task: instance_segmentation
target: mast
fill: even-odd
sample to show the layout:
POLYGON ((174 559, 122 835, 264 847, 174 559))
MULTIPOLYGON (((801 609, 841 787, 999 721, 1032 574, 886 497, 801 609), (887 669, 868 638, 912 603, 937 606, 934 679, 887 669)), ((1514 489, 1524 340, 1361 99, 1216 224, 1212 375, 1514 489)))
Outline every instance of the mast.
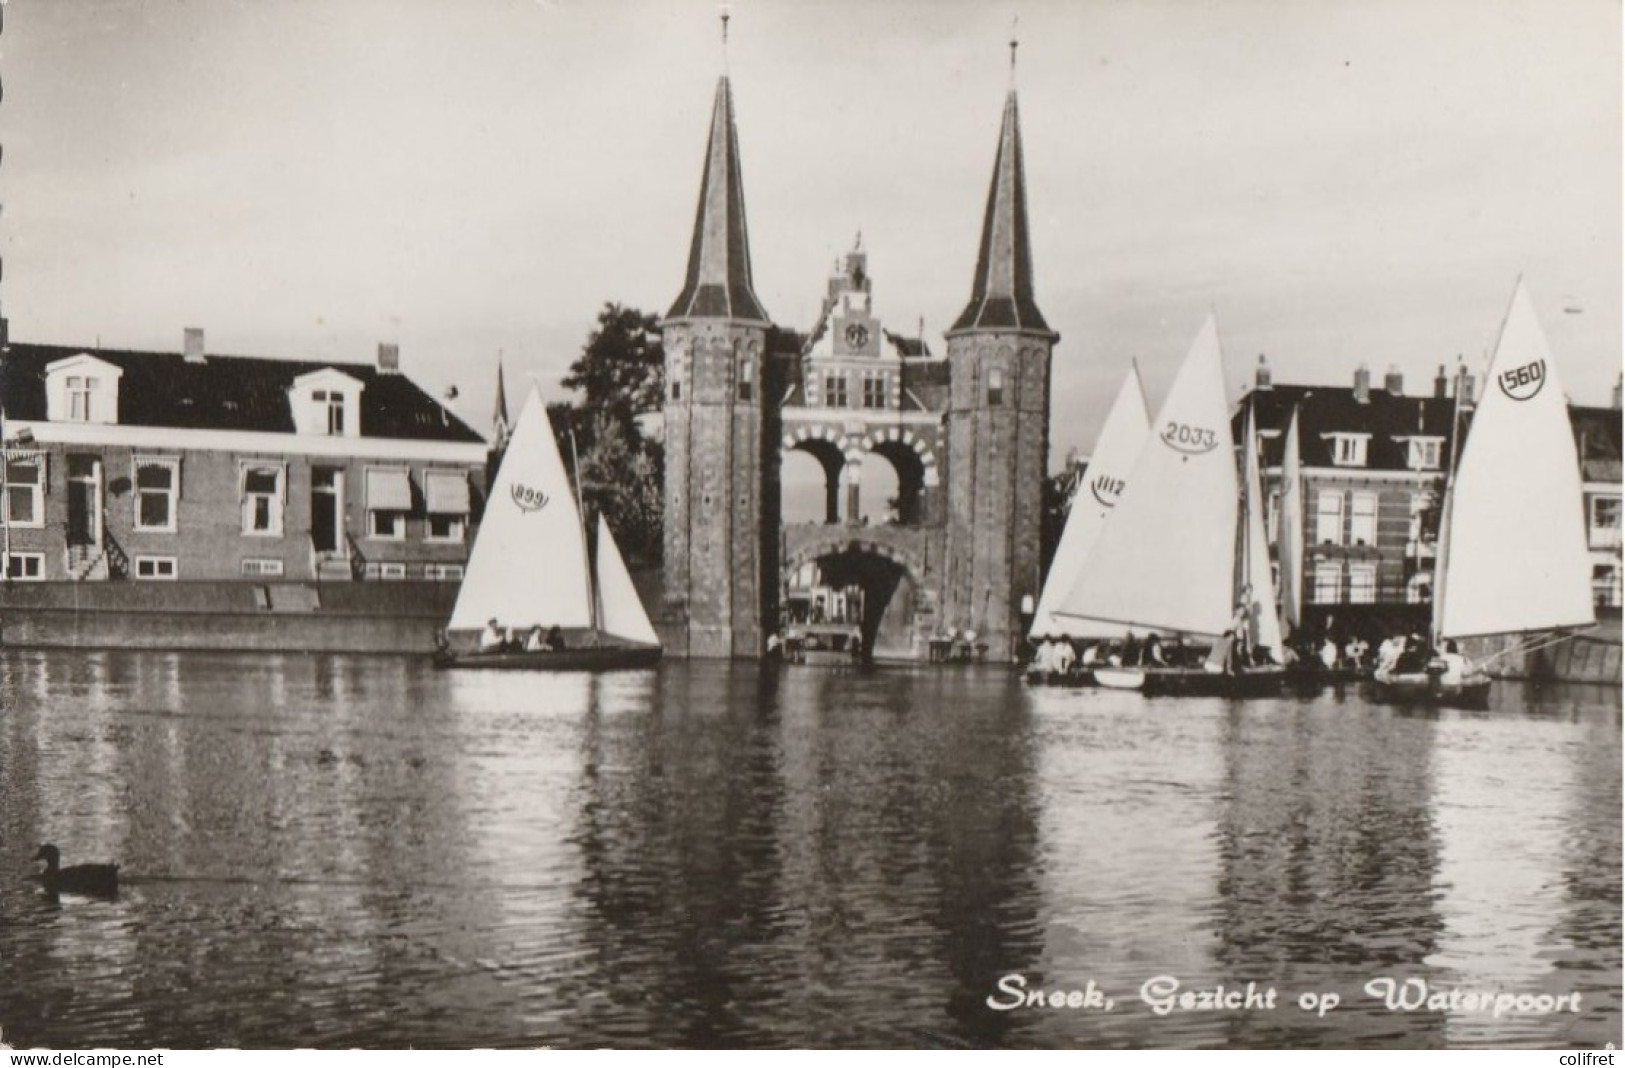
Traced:
POLYGON ((1433 585, 1429 639, 1431 647, 1439 649, 1442 638, 1443 609, 1448 567, 1450 516, 1453 502, 1453 491, 1459 450, 1461 395, 1466 381, 1463 367, 1458 364, 1454 391, 1449 453, 1446 468, 1445 487, 1442 496, 1433 585))
POLYGON ((600 629, 601 613, 596 590, 595 571, 595 560, 590 548, 586 526, 584 503, 581 486, 581 479, 575 434, 572 426, 568 431, 571 447, 572 470, 577 506, 578 527, 580 535, 590 622, 595 639, 600 629))

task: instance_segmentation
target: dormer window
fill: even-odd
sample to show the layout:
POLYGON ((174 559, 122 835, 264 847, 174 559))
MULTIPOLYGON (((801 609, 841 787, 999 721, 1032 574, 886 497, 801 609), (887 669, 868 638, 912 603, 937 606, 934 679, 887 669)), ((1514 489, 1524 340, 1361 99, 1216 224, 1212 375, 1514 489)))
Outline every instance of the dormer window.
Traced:
POLYGON ((91 410, 93 398, 98 386, 98 379, 93 376, 68 376, 67 381, 69 404, 69 412, 68 417, 70 421, 85 422, 91 421, 91 410))
POLYGON ((343 436, 345 426, 345 395, 337 391, 315 391, 312 396, 317 408, 316 423, 319 428, 325 420, 326 434, 336 436, 343 436))
POLYGON ((1413 437, 1408 439, 1408 467, 1413 470, 1439 470, 1442 464, 1441 460, 1444 440, 1442 437, 1413 437))
POLYGON ((53 422, 115 424, 118 420, 118 383, 123 370, 87 353, 54 362, 46 367, 47 420, 53 422))
POLYGON ((296 432, 300 434, 358 438, 361 434, 360 406, 363 383, 333 367, 305 374, 295 379, 288 392, 289 401, 296 432))
POLYGON ((1364 467, 1367 463, 1367 445, 1371 435, 1367 433, 1334 433, 1329 435, 1332 446, 1332 461, 1335 466, 1352 467, 1364 467))

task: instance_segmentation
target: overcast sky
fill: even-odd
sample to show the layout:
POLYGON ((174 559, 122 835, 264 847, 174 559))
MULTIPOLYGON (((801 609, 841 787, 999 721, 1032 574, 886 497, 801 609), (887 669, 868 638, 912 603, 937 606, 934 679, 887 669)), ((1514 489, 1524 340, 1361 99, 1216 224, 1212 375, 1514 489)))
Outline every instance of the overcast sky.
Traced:
MULTIPOLYGON (((1086 452, 1130 358, 1138 358, 1155 406, 1210 307, 1216 309, 1234 395, 1265 352, 1279 381, 1347 382, 1356 364, 1402 369, 1410 391, 1426 390, 1438 362, 1484 357, 1520 273, 1526 277, 1572 398, 1604 404, 1621 361, 1621 32, 1618 0, 1149 0, 836 3, 735 1, 730 49, 757 294, 780 325, 810 326, 832 261, 860 229, 871 256, 877 311, 891 329, 939 336, 967 300, 1009 65, 1007 40, 1019 12, 1019 84, 1039 306, 1063 338, 1055 350, 1054 461, 1073 445, 1086 452)), ((720 51, 716 3, 591 3, 557 0, 9 0, 0 45, 4 279, 0 299, 15 340, 178 350, 184 325, 205 326, 211 352, 369 361, 379 340, 400 342, 404 368, 436 392, 455 382, 463 411, 485 427, 498 352, 516 381, 531 371, 552 391, 607 300, 663 312, 681 286, 720 51)))

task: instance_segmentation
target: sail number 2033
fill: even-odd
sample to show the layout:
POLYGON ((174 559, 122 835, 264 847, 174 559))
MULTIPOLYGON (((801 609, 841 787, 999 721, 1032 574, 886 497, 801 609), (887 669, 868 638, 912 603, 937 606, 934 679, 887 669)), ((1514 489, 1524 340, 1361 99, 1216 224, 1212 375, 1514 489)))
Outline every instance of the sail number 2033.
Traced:
POLYGON ((1161 439, 1171 447, 1180 452, 1195 454, 1208 452, 1218 444, 1216 431, 1178 422, 1169 421, 1161 433, 1161 439))

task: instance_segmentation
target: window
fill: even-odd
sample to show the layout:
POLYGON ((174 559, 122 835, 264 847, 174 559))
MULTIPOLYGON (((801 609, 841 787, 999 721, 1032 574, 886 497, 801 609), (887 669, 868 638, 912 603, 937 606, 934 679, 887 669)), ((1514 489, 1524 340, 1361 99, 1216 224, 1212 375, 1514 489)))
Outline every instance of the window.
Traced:
POLYGON ((325 433, 331 435, 343 435, 345 431, 345 393, 335 390, 314 390, 311 397, 317 408, 316 428, 318 432, 322 432, 321 428, 325 425, 325 433))
POLYGON ((5 492, 5 520, 8 525, 27 527, 39 527, 43 525, 43 499, 45 484, 45 464, 43 455, 33 454, 23 456, 9 455, 5 462, 4 488, 5 492))
POLYGON ((464 566, 459 564, 431 564, 425 565, 424 576, 427 580, 442 581, 450 581, 461 580, 464 576, 464 566))
POLYGON ((1621 573, 1617 564, 1594 564, 1592 582, 1594 604, 1599 607, 1618 607, 1621 602, 1621 573))
POLYGON ((175 580, 177 576, 177 562, 175 557, 137 556, 135 560, 135 577, 140 580, 175 580))
POLYGON ((364 573, 366 578, 388 580, 404 580, 407 576, 407 564, 399 562, 368 562, 365 566, 364 573))
POLYGON ((467 521, 470 510, 470 498, 467 477, 463 471, 441 470, 427 470, 424 474, 425 501, 428 518, 426 541, 462 543, 465 537, 467 521))
POLYGON ((428 528, 426 540, 435 541, 460 542, 464 540, 466 523, 463 517, 444 514, 431 514, 428 518, 428 528))
POLYGON ((280 576, 284 574, 284 568, 283 561, 279 559, 261 558, 246 558, 241 561, 241 573, 246 576, 280 576))
POLYGON ((1351 564, 1349 566, 1349 578, 1348 601, 1355 604, 1369 604, 1376 602, 1376 567, 1372 564, 1351 564))
POLYGON ((1313 598, 1315 603, 1339 603, 1341 596, 1341 566, 1335 563, 1323 563, 1316 566, 1314 572, 1313 598))
POLYGON ((748 402, 752 399, 753 393, 752 366, 749 362, 743 362, 738 367, 737 395, 739 400, 748 402))
POLYGON ((1620 497, 1604 496, 1595 496, 1590 499, 1590 548, 1619 548, 1621 544, 1621 515, 1622 501, 1620 497))
POLYGON ((177 527, 177 512, 176 503, 179 493, 179 461, 170 459, 158 459, 137 457, 134 462, 135 506, 135 519, 134 526, 137 531, 175 531, 177 527))
POLYGON ((848 407, 848 383, 844 374, 826 374, 824 382, 824 402, 827 407, 848 407))
POLYGON ((1376 544, 1377 517, 1378 498, 1376 493, 1367 491, 1358 491, 1350 494, 1350 522, 1349 539, 1352 544, 1359 546, 1372 546, 1376 544))
POLYGON ((262 465, 247 465, 242 470, 242 530, 245 535, 280 536, 283 532, 283 514, 286 495, 286 472, 282 466, 262 465))
POLYGON ((1438 470, 1441 466, 1442 438, 1411 438, 1408 443, 1408 466, 1414 470, 1438 470))
POLYGON ((987 402, 989 406, 998 406, 1002 404, 1002 400, 1004 388, 1004 378, 1002 370, 994 369, 989 371, 988 380, 987 402))
POLYGON ((866 409, 883 409, 887 408, 886 389, 886 376, 880 372, 864 372, 862 384, 862 407, 866 409))
POLYGON ((1337 466, 1366 466, 1367 444, 1370 434, 1339 434, 1331 434, 1333 449, 1333 463, 1337 466))
POLYGON ((12 552, 6 558, 5 574, 8 579, 14 581, 44 581, 44 553, 26 553, 12 552))
POLYGON ((1316 492, 1317 505, 1315 539, 1318 544, 1339 545, 1343 544, 1342 525, 1344 494, 1340 491, 1322 489, 1316 492))
POLYGON ((412 494, 409 473, 405 468, 388 468, 384 469, 368 469, 365 473, 369 538, 381 540, 403 540, 406 535, 406 519, 412 504, 412 494))
POLYGON ((676 401, 681 400, 682 394, 681 382, 674 379, 671 384, 671 400, 676 401))
POLYGON ((69 404, 68 419, 72 421, 87 422, 92 420, 92 399, 97 389, 98 381, 94 376, 69 376, 66 380, 69 404))

